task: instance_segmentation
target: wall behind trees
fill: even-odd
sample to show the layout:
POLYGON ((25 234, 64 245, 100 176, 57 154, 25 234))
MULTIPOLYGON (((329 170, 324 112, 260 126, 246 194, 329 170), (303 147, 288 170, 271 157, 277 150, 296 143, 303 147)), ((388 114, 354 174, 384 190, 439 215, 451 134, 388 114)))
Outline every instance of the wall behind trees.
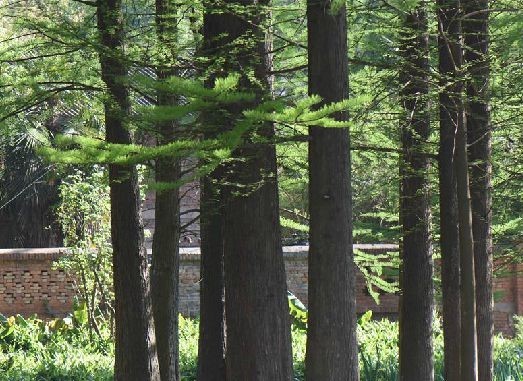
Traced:
MULTIPOLYGON (((48 249, 0 249, 0 313, 7 316, 19 313, 26 316, 37 314, 42 317, 64 316, 71 312, 74 293, 73 288, 73 280, 62 270, 53 269, 52 263, 67 251, 63 248, 52 248, 48 249)), ((523 315, 523 264, 510 264, 505 266, 502 276, 495 279, 494 286, 496 303, 494 310, 495 330, 509 336, 514 334, 513 315, 523 315)), ((197 316, 199 312, 200 270, 200 254, 199 247, 181 247, 180 270, 180 313, 186 316, 197 316)), ((286 246, 284 250, 288 289, 307 306, 307 246, 286 246)), ((386 317, 396 319, 398 308, 398 295, 384 293, 380 295, 380 303, 376 304, 367 289, 364 277, 360 272, 357 277, 357 312, 362 313, 371 309, 375 318, 386 317)), ((377 254, 397 249, 395 245, 355 245, 355 248, 377 254)))

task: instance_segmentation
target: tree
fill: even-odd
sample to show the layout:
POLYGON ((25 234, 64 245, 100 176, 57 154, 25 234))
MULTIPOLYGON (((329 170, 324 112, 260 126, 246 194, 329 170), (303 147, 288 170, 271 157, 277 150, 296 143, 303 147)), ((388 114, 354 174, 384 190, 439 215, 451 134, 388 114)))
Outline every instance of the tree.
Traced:
MULTIPOLYGON (((260 122, 253 131, 244 136, 240 147, 235 150, 226 169, 228 186, 224 211, 223 243, 225 276, 225 308, 227 331, 226 378, 230 381, 243 380, 292 380, 292 366, 290 324, 286 291, 286 282, 280 235, 275 145, 272 141, 274 132, 272 123, 260 122)), ((245 1, 227 1, 222 9, 223 15, 215 22, 229 42, 225 68, 241 73, 240 88, 250 91, 256 95, 253 105, 271 97, 271 80, 269 74, 271 67, 271 45, 269 37, 266 33, 267 13, 267 2, 245 1)), ((236 105, 230 109, 233 120, 241 116, 236 105)))
POLYGON ((438 5, 438 29, 440 90, 439 97, 440 132, 440 143, 438 160, 439 168, 441 273, 442 293, 442 313, 444 340, 444 369, 445 379, 449 381, 460 381, 460 351, 461 339, 460 316, 460 277, 458 212, 456 190, 456 180, 454 168, 454 153, 456 129, 458 125, 463 123, 463 113, 461 97, 462 86, 460 80, 462 54, 461 37, 460 4, 459 0, 439 0, 438 5))
MULTIPOLYGON (((149 280, 147 274, 147 260, 140 214, 137 172, 135 166, 123 164, 110 164, 109 171, 111 214, 111 233, 113 248, 113 268, 115 303, 115 381, 160 381, 151 306, 149 280)), ((107 97, 104 102, 106 138, 107 143, 128 144, 132 142, 129 126, 130 106, 129 92, 124 80, 127 75, 127 69, 122 57, 123 49, 123 30, 121 4, 121 0, 110 0, 97 3, 97 24, 100 37, 100 49, 99 54, 102 78, 107 87, 107 97)))
POLYGON ((401 98, 403 113, 401 124, 402 153, 400 160, 401 185, 400 190, 400 222, 403 234, 400 252, 402 260, 400 278, 401 297, 400 302, 400 337, 399 341, 400 377, 401 381, 418 380, 434 380, 434 368, 432 331, 434 304, 432 246, 430 234, 429 160, 426 149, 430 131, 430 124, 428 106, 429 76, 427 15, 423 5, 408 11, 404 19, 401 53, 404 61, 400 73, 401 98))
POLYGON ((223 200, 218 183, 222 177, 220 169, 216 169, 209 175, 204 177, 201 182, 200 223, 201 240, 200 291, 200 316, 198 354, 198 373, 197 380, 202 381, 225 381, 225 330, 223 254, 223 200))
MULTIPOLYGON (((151 291, 159 365, 162 381, 175 381, 179 379, 178 349, 179 279, 179 240, 180 234, 179 193, 178 188, 172 186, 180 179, 180 164, 178 158, 168 157, 164 157, 156 159, 155 179, 159 186, 156 196, 155 205, 155 228, 152 249, 151 282, 151 291), (168 189, 161 189, 161 185, 167 185, 168 189)), ((176 50, 174 45, 176 36, 175 3, 170 0, 156 0, 156 27, 159 46, 159 56, 157 74, 157 78, 161 81, 175 74, 176 50)), ((176 121, 165 121, 157 123, 158 133, 158 145, 167 144, 174 141, 177 135, 176 121)), ((173 106, 176 102, 176 98, 167 91, 158 90, 157 106, 173 106)))
MULTIPOLYGON (((349 131, 345 128, 331 129, 314 126, 309 128, 309 203, 310 221, 308 294, 309 309, 306 360, 306 380, 311 381, 354 381, 359 379, 356 335, 355 282, 355 270, 352 247, 352 216, 349 131)), ((308 52, 308 78, 309 94, 321 96, 324 104, 342 101, 348 97, 347 31, 345 7, 343 3, 326 0, 321 1, 309 0, 307 4, 308 52)), ((347 120, 346 113, 338 113, 335 117, 339 120, 347 120)))
POLYGON ((461 309, 461 381, 477 380, 477 345, 475 295, 474 249, 470 195, 469 175, 468 171, 466 118, 460 119, 464 122, 458 124, 456 130, 454 163, 456 176, 456 185, 458 206, 460 259, 461 291, 460 295, 461 309))
POLYGON ((488 27, 489 9, 488 0, 470 1, 464 0, 463 34, 464 38, 464 64, 467 72, 466 91, 466 100, 468 152, 470 169, 470 184, 474 246, 474 260, 476 284, 476 303, 478 366, 478 381, 491 381, 493 377, 493 305, 492 282, 493 271, 492 238, 492 196, 491 192, 492 164, 492 140, 489 98, 490 88, 489 37, 488 27))
MULTIPOLYGON (((200 215, 201 252, 200 277, 200 315, 198 353, 198 366, 197 377, 198 381, 225 381, 225 344, 224 274, 223 230, 224 216, 224 193, 221 182, 223 178, 223 167, 220 166, 201 180, 200 215)), ((223 54, 222 48, 228 46, 228 38, 224 36, 227 16, 215 13, 212 3, 208 0, 205 4, 205 10, 203 26, 203 54, 208 61, 207 65, 211 70, 207 84, 211 85, 216 75, 211 64, 213 58, 223 54)), ((218 134, 219 120, 214 112, 204 112, 201 116, 204 123, 208 124, 204 138, 215 138, 218 134)))

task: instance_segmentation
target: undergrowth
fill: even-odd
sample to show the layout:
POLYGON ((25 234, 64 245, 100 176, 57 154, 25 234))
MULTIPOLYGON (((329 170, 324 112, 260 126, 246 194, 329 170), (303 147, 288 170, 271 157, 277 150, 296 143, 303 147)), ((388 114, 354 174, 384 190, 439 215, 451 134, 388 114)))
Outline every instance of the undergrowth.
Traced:
MULTIPOLYGON (((35 318, 27 319, 13 317, 8 319, 3 318, 0 324, 0 381, 109 381, 113 379, 113 358, 114 348, 109 333, 109 327, 102 327, 101 335, 94 334, 85 326, 72 319, 59 319, 49 322, 44 322, 35 318)), ((358 327, 361 381, 397 381, 398 366, 397 361, 397 323, 388 321, 372 321, 369 314, 360 319, 358 327)), ((499 335, 495 337, 495 381, 512 381, 523 380, 523 333, 520 329, 515 338, 509 339, 499 335)), ((198 333, 198 320, 180 318, 180 368, 183 381, 194 381, 196 376, 198 333)), ((303 327, 293 326, 293 353, 296 380, 304 380, 304 364, 306 337, 303 327)), ((436 380, 442 381, 443 339, 441 330, 436 323, 434 330, 436 380)), ((523 323, 519 321, 518 326, 523 329, 523 323)))

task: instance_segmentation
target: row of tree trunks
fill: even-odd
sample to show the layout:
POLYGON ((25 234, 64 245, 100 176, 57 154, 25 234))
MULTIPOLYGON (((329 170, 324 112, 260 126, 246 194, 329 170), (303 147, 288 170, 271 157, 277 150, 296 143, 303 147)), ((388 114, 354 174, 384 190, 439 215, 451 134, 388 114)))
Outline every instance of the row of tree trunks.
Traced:
MULTIPOLYGON (((115 302, 115 373, 114 377, 116 381, 160 381, 152 312, 149 281, 147 274, 147 256, 144 244, 143 230, 140 213, 137 169, 131 165, 109 165, 109 171, 111 212, 111 230, 113 250, 113 267, 115 302)), ((123 18, 120 0, 109 0, 97 3, 97 23, 101 41, 100 58, 102 78, 107 87, 108 97, 105 103, 105 116, 106 138, 108 143, 130 144, 132 141, 129 129, 130 103, 128 88, 124 79, 127 75, 127 68, 122 58, 123 48, 123 18)))
MULTIPOLYGON (((292 380, 292 364, 289 321, 279 227, 275 146, 245 137, 245 144, 235 151, 233 162, 204 178, 202 208, 202 315, 198 380, 292 380), (225 357, 224 290, 226 294, 227 353, 225 357), (227 182, 240 187, 216 185, 227 176, 227 182)), ((438 14, 441 85, 440 102, 440 174, 445 344, 445 369, 447 380, 477 380, 478 364, 476 337, 480 337, 479 375, 482 381, 492 379, 492 267, 490 198, 490 118, 488 106, 487 3, 465 2, 463 28, 466 68, 470 74, 467 83, 467 123, 463 112, 462 85, 457 78, 461 68, 459 3, 440 0, 438 14), (470 191, 468 162, 472 164, 470 191), (479 279, 477 291, 477 309, 475 277, 479 279), (461 277, 461 294, 456 293, 461 277)), ((110 165, 116 308, 116 345, 115 380, 160 380, 178 380, 177 323, 179 204, 177 191, 164 191, 157 195, 157 227, 153 247, 152 286, 153 310, 158 337, 156 347, 147 278, 147 264, 140 219, 136 168, 125 165, 110 165)), ((358 380, 350 186, 349 130, 310 127, 309 161, 310 181, 309 325, 306 360, 307 380, 358 380)), ((429 162, 424 148, 429 136, 428 99, 428 41, 426 12, 420 7, 406 14, 402 52, 405 65, 400 72, 402 104, 406 117, 402 124, 402 147, 400 221, 403 228, 400 319, 400 380, 431 380, 434 376, 432 337, 433 294, 428 185, 429 162)), ((256 103, 270 97, 271 45, 261 26, 266 15, 263 4, 228 1, 226 5, 257 5, 257 12, 240 15, 228 10, 219 14, 207 13, 204 25, 204 44, 208 50, 236 47, 228 68, 232 71, 252 66, 257 85, 244 75, 240 87, 257 92, 256 103), (235 43, 245 37, 256 41, 250 46, 235 43)), ((323 97, 323 104, 343 100, 348 96, 347 35, 345 8, 328 1, 308 1, 309 93, 323 97)), ((129 92, 122 80, 128 71, 118 54, 123 49, 121 2, 111 0, 97 6, 98 24, 103 48, 100 52, 102 75, 110 96, 105 103, 107 142, 132 143, 127 121, 130 110, 129 92)), ((159 182, 175 182, 181 174, 177 160, 158 160, 156 177, 159 182)), ((159 41, 167 34, 162 17, 173 11, 168 0, 157 0, 159 41)), ((161 144, 175 139, 175 124, 159 125, 161 144)), ((271 124, 264 124, 256 131, 270 141, 274 133, 271 124)), ((158 103, 168 105, 174 99, 160 93, 158 103)), ((230 123, 241 114, 232 110, 230 123)), ((346 121, 347 115, 341 113, 335 118, 346 121)), ((160 71, 160 80, 171 74, 160 71)))
POLYGON ((400 162, 400 221, 402 229, 402 241, 400 247, 402 262, 400 276, 400 285, 402 292, 400 300, 400 344, 399 353, 401 381, 434 380, 434 371, 432 329, 434 304, 432 247, 430 233, 429 160, 426 149, 430 131, 430 124, 428 106, 429 75, 427 18, 425 9, 419 7, 405 16, 401 51, 404 62, 400 74, 401 97, 404 118, 401 123, 401 132, 402 152, 400 162))
MULTIPOLYGON (((350 142, 348 129, 329 129, 318 127, 309 127, 309 208, 310 216, 309 279, 308 298, 309 302, 308 331, 306 354, 306 381, 359 381, 358 359, 356 336, 355 283, 355 270, 352 247, 352 214, 350 178, 350 142)), ((347 27, 345 7, 329 0, 307 0, 308 33, 308 74, 309 94, 322 96, 323 104, 342 101, 348 97, 347 27)), ((346 112, 336 115, 337 120, 347 120, 346 112)))
POLYGON ((462 63, 460 4, 459 0, 438 0, 438 29, 440 92, 439 96, 440 134, 439 161, 440 223, 442 304, 443 310, 442 314, 444 338, 444 367, 445 381, 460 381, 461 330, 460 305, 460 273, 458 211, 454 165, 455 136, 458 125, 463 123, 463 110, 461 98, 462 87, 459 80, 462 63))
POLYGON ((442 261, 443 311, 445 345, 445 375, 448 380, 474 380, 491 381, 493 376, 492 339, 493 330, 491 200, 491 136, 489 102, 488 17, 488 1, 455 0, 449 1, 440 0, 438 5, 440 72, 441 78, 440 109, 440 186, 442 261), (457 176, 457 203, 452 194, 455 188, 453 176, 457 176), (455 219, 456 203, 458 207, 459 223, 455 219), (466 72, 466 87, 463 86, 462 74, 466 72), (460 259, 455 255, 459 241, 460 259), (455 226, 459 226, 459 238, 456 238, 455 226), (461 283, 461 295, 456 294, 461 283), (461 304, 461 316, 457 306, 461 304), (459 316, 462 327, 457 324, 459 316), (451 174, 453 164, 455 175, 451 174), (458 349, 462 355, 456 356, 458 349))
MULTIPOLYGON (((176 188, 157 191, 155 202, 155 228, 152 247, 151 282, 151 290, 158 356, 161 377, 161 381, 175 381, 179 379, 178 349, 179 271, 179 242, 180 230, 179 207, 179 192, 176 188)), ((156 0, 156 26, 160 55, 158 65, 157 76, 159 80, 163 80, 176 73, 173 69, 177 59, 176 40, 176 23, 174 18, 176 10, 174 0, 156 0)), ((172 158, 162 158, 155 161, 155 182, 162 184, 173 184, 180 179, 180 163, 178 159, 172 158)), ((157 145, 167 144, 174 141, 179 133, 174 120, 157 124, 157 145)), ((162 106, 176 105, 176 98, 164 91, 159 91, 157 97, 157 105, 162 106)))

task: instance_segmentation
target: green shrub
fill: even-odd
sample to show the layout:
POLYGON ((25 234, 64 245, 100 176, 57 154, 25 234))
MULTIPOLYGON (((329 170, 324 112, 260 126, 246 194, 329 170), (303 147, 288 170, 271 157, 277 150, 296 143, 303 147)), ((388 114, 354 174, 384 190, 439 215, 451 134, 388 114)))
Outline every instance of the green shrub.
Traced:
POLYGON ((69 253, 58 260, 54 265, 73 275, 75 292, 78 303, 81 307, 75 311, 83 315, 74 316, 86 322, 93 333, 101 335, 99 325, 112 318, 114 309, 113 304, 114 296, 112 280, 112 247, 110 241, 110 206, 108 180, 106 171, 101 167, 95 166, 87 172, 77 170, 63 179, 59 188, 61 201, 57 210, 57 214, 64 236, 64 243, 69 249, 69 253))
MULTIPOLYGON (((108 323, 101 326, 104 339, 96 335, 92 335, 86 324, 82 324, 73 318, 59 319, 45 322, 36 318, 25 319, 20 316, 5 318, 0 315, 0 381, 109 381, 113 379, 113 361, 114 349, 110 337, 108 323)), ((361 381, 396 381, 398 376, 398 355, 397 344, 398 323, 386 320, 375 321, 371 319, 371 313, 366 313, 359 319, 358 332, 361 381)), ((523 380, 523 331, 519 332, 513 340, 497 335, 494 341, 495 381, 510 381, 523 380)), ((194 381, 196 377, 198 342, 198 320, 180 317, 180 365, 182 381, 194 381)), ((306 335, 301 326, 293 326, 292 333, 295 381, 304 381, 304 364, 306 344, 306 335)), ((437 318, 434 327, 435 367, 435 380, 443 381, 443 337, 437 318)), ((521 320, 517 323, 521 328, 521 320)))

